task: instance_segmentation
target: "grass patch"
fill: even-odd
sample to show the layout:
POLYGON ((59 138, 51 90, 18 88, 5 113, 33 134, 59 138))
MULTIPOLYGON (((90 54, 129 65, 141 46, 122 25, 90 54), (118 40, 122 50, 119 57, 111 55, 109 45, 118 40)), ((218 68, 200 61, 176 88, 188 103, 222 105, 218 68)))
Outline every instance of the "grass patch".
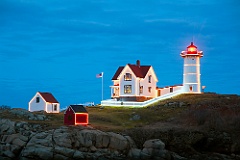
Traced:
POLYGON ((111 107, 105 107, 104 109, 88 107, 87 109, 89 113, 91 125, 97 128, 99 127, 97 126, 103 127, 108 130, 123 130, 132 128, 136 127, 140 127, 151 124, 161 121, 164 121, 168 119, 177 114, 183 110, 187 109, 185 108, 171 108, 166 107, 160 108, 147 107, 141 108, 127 108, 121 107, 117 108, 111 107), (137 115, 141 118, 138 120, 132 120, 135 115, 137 115))
MULTIPOLYGON (((142 127, 168 121, 172 119, 180 124, 191 126, 204 126, 207 128, 219 129, 223 128, 224 129, 228 128, 240 130, 240 125, 239 121, 240 117, 240 97, 236 95, 222 95, 211 93, 206 94, 184 94, 173 98, 158 102, 150 106, 142 108, 113 107, 104 107, 102 110, 99 106, 95 107, 87 107, 87 111, 89 112, 89 122, 92 127, 106 131, 114 131, 121 132, 130 129, 142 127), (140 119, 132 120, 135 115, 140 116, 140 119)), ((64 112, 57 114, 39 113, 37 112, 33 114, 43 114, 47 115, 48 119, 44 121, 32 121, 25 117, 18 117, 9 113, 9 109, 0 109, 1 114, 1 118, 5 118, 10 119, 14 121, 26 121, 30 123, 43 125, 47 128, 56 128, 64 125, 64 112)))

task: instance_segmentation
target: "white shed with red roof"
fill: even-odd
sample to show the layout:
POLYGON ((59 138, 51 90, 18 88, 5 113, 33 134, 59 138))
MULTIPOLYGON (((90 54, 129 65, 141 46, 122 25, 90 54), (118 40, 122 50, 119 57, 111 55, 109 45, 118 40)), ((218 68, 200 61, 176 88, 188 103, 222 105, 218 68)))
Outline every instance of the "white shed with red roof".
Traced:
POLYGON ((36 111, 40 111, 42 110, 47 112, 48 113, 59 113, 60 111, 60 105, 58 101, 56 99, 51 93, 47 92, 37 92, 34 97, 30 100, 28 110, 31 112, 36 111))

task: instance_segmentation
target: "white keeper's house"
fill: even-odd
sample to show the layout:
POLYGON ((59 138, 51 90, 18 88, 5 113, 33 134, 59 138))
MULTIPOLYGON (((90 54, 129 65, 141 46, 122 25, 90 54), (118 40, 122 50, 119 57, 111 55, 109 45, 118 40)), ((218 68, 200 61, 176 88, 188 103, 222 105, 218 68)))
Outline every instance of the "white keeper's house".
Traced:
POLYGON ((31 112, 36 111, 40 111, 42 110, 47 112, 48 113, 59 113, 60 111, 60 105, 58 101, 56 99, 51 93, 47 92, 37 92, 34 96, 30 101, 29 103, 28 110, 31 112))
POLYGON ((145 101, 145 100, 153 98, 157 96, 156 87, 156 85, 158 81, 157 77, 152 66, 146 65, 147 66, 140 65, 140 61, 138 59, 136 63, 137 64, 128 64, 125 66, 120 66, 117 70, 115 74, 112 79, 113 83, 113 86, 111 86, 111 97, 121 101, 145 101))
POLYGON ((101 101, 101 106, 125 106, 142 107, 156 102, 163 99, 170 98, 177 95, 185 93, 201 93, 200 68, 200 59, 203 55, 203 51, 198 51, 196 46, 191 41, 191 43, 186 50, 181 52, 180 56, 184 59, 183 74, 183 85, 176 85, 168 86, 161 88, 157 87, 158 78, 154 71, 153 66, 149 65, 141 65, 139 60, 137 60, 136 64, 128 64, 124 66, 120 66, 115 73, 112 79, 113 83, 111 87, 111 99, 101 101))

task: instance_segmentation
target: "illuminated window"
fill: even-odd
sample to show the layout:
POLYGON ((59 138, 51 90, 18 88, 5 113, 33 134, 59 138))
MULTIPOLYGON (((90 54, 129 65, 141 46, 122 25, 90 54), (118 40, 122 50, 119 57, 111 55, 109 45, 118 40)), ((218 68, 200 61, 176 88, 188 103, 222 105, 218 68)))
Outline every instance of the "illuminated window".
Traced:
POLYGON ((124 93, 127 94, 132 93, 132 86, 130 85, 124 85, 124 93))
POLYGON ((36 97, 36 103, 39 103, 40 102, 40 98, 38 97, 36 97))
POLYGON ((57 104, 55 104, 54 107, 54 111, 57 111, 57 104))
POLYGON ((148 92, 151 93, 152 87, 148 87, 148 92))
POLYGON ((140 86, 139 89, 140 94, 143 93, 143 86, 140 86))
POLYGON ((151 83, 152 76, 150 74, 148 77, 148 82, 151 83))
POLYGON ((127 81, 131 81, 132 79, 132 75, 130 73, 126 73, 124 76, 124 80, 127 81))

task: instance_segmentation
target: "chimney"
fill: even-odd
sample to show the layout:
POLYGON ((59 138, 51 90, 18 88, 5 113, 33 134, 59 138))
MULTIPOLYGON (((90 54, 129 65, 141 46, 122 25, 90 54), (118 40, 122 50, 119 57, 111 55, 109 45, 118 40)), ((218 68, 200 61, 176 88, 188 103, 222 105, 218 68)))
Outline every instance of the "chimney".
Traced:
POLYGON ((140 60, 138 60, 137 59, 136 64, 140 69, 140 60))

